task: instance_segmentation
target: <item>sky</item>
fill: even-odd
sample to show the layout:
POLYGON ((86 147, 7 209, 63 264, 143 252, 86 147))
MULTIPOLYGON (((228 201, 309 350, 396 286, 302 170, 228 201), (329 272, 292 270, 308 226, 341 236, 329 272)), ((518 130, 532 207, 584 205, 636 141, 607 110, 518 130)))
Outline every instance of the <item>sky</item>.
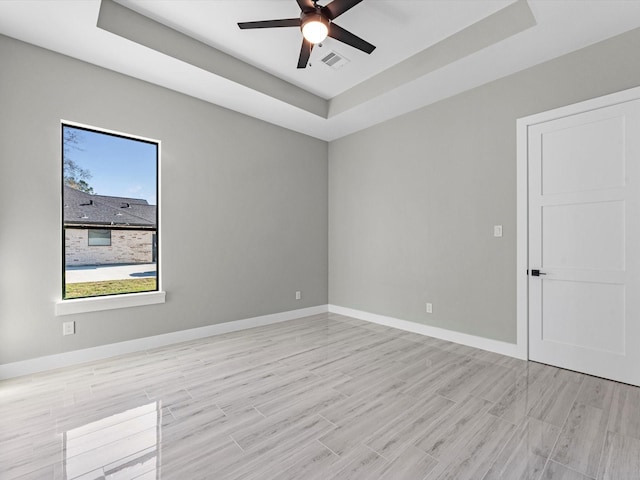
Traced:
POLYGON ((156 168, 156 155, 157 145, 136 140, 66 126, 63 128, 77 131, 79 143, 75 147, 69 148, 67 154, 78 166, 89 171, 92 176, 86 182, 94 189, 94 194, 146 199, 150 204, 155 205, 157 201, 156 182, 157 173, 156 168))

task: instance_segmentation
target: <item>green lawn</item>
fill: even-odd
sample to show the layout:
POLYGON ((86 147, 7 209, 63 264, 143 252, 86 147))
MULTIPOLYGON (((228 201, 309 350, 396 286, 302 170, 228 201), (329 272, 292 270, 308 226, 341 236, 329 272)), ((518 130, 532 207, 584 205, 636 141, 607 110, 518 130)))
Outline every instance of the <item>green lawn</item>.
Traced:
POLYGON ((66 284, 66 299, 107 295, 151 291, 156 290, 156 278, 142 278, 138 279, 116 280, 110 281, 88 282, 66 284))

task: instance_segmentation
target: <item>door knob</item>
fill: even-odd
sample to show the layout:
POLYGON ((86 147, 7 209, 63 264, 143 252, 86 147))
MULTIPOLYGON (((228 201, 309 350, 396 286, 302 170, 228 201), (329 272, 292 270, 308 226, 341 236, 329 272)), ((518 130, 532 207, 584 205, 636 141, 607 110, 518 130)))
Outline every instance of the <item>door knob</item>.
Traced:
POLYGON ((539 271, 541 270, 536 269, 532 269, 531 272, 531 276, 536 276, 546 275, 546 273, 539 271))

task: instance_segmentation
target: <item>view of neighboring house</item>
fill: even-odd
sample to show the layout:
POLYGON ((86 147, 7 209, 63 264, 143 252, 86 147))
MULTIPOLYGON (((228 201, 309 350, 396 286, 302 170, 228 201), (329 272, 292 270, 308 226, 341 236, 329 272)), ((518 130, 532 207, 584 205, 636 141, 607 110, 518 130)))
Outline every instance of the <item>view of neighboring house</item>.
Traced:
POLYGON ((157 252, 156 229, 156 205, 150 205, 145 199, 93 195, 65 186, 64 191, 65 263, 67 267, 74 266, 143 263, 151 263, 156 261, 157 252))

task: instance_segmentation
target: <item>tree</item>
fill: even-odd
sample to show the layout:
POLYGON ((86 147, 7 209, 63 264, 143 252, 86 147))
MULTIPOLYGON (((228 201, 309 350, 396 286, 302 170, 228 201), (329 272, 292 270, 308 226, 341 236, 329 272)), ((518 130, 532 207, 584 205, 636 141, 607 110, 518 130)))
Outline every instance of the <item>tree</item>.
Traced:
POLYGON ((70 153, 72 149, 81 150, 79 146, 81 139, 80 133, 77 130, 69 128, 63 128, 63 172, 64 184, 70 187, 90 194, 94 194, 94 190, 88 183, 92 176, 90 171, 79 166, 71 157, 70 153))

